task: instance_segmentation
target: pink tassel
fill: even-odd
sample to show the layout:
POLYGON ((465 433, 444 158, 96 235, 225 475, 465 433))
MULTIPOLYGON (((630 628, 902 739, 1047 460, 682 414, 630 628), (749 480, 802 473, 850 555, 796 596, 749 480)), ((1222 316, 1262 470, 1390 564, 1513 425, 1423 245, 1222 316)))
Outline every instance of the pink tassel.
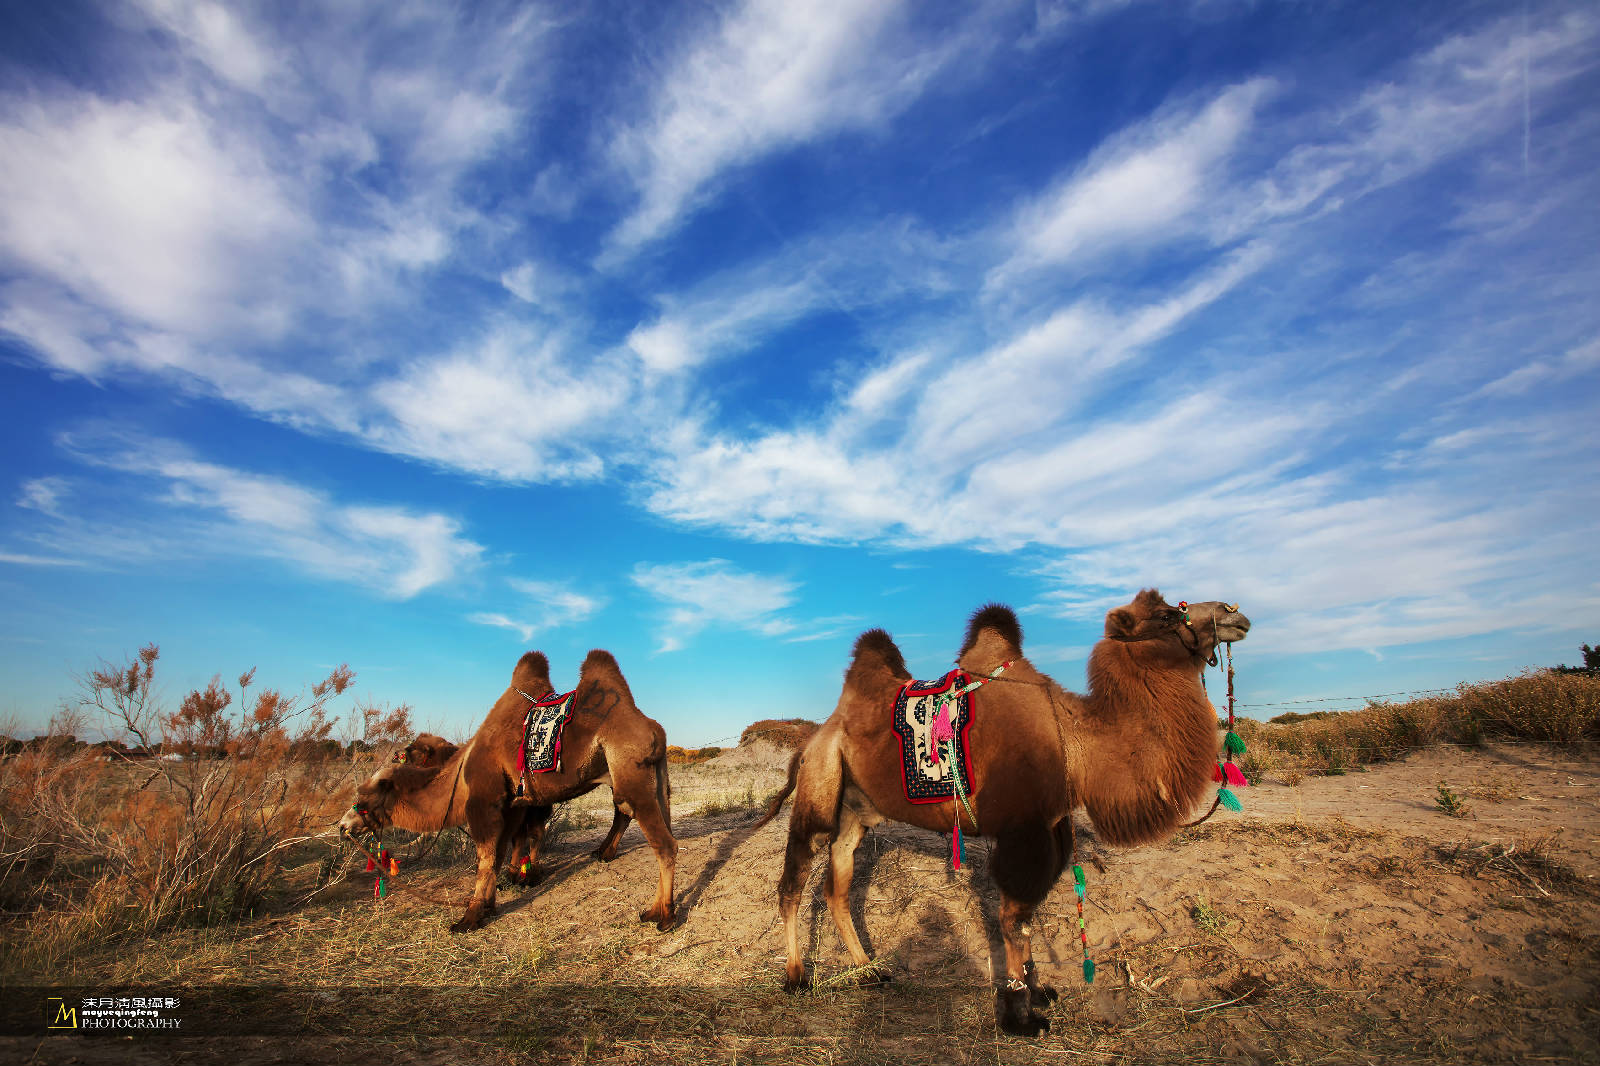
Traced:
POLYGON ((961 869, 961 831, 958 818, 955 824, 952 836, 952 860, 953 868, 957 870, 961 869))
POLYGON ((1224 769, 1229 784, 1237 786, 1243 786, 1248 784, 1247 780, 1238 767, 1231 763, 1225 764, 1224 769))

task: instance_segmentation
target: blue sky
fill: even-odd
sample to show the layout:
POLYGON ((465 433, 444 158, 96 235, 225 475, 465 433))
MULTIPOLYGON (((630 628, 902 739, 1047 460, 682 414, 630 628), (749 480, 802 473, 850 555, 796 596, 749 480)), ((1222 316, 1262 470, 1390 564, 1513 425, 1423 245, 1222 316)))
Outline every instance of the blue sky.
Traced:
POLYGON ((1591 4, 1156 2, 927 3, 245 4, 136 0, 120 5, 10 4, 0 16, 0 368, 6 462, 0 525, 0 714, 41 725, 81 669, 159 642, 166 696, 258 666, 262 682, 296 690, 347 660, 364 700, 413 704, 418 722, 458 735, 472 730, 526 648, 545 649, 564 688, 588 647, 607 646, 675 743, 712 743, 759 717, 828 714, 855 634, 886 626, 922 677, 945 670, 971 609, 993 599, 1018 608, 1035 662, 1075 689, 1106 610, 1150 584, 1177 598, 1238 600, 1257 626, 1237 657, 1246 704, 1427 689, 1575 659, 1600 625, 1593 533, 1600 510, 1600 15, 1591 4))

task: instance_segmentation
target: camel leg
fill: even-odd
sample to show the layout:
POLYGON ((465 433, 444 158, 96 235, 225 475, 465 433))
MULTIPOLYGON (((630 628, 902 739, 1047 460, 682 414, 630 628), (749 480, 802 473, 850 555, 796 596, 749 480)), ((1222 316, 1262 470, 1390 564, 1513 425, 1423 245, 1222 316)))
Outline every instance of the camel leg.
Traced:
MULTIPOLYGON (((836 733, 828 736, 819 735, 808 748, 799 765, 783 870, 779 885, 780 912, 785 928, 787 951, 784 986, 786 991, 796 991, 809 985, 799 938, 798 911, 812 862, 814 836, 827 833, 830 843, 838 830, 843 779, 843 767, 836 733)), ((853 850, 847 875, 841 879, 848 894, 848 874, 853 872, 853 850)), ((852 923, 850 939, 855 939, 852 923)), ((856 950, 861 950, 857 939, 856 950)))
POLYGON ((1049 1021, 1032 1010, 1032 990, 1036 980, 1031 955, 1031 922, 1035 906, 1003 896, 1000 917, 1001 932, 1005 944, 1007 981, 1000 994, 999 1013, 1001 1028, 1012 1035, 1033 1037, 1049 1030, 1049 1021))
POLYGON ((669 828, 668 816, 659 805, 660 786, 658 776, 666 773, 664 760, 635 767, 630 766, 625 773, 613 769, 613 797, 620 814, 630 809, 657 858, 660 870, 656 895, 650 906, 640 913, 640 922, 655 922, 659 931, 668 931, 676 921, 674 894, 675 867, 678 845, 669 828))
POLYGON ((811 834, 798 824, 798 813, 791 824, 779 890, 780 913, 785 927, 787 954, 784 989, 793 992, 809 986, 800 944, 797 916, 805 884, 810 871, 813 855, 811 834))
POLYGON ((620 839, 632 819, 619 807, 615 807, 613 823, 607 836, 598 848, 591 853, 594 858, 601 862, 611 862, 616 856, 620 839))
MULTIPOLYGON (((539 868, 539 853, 553 809, 550 805, 539 805, 527 809, 526 818, 521 827, 513 836, 510 856, 516 867, 513 872, 513 881, 519 885, 530 886, 541 880, 543 875, 539 868), (527 860, 528 871, 525 876, 519 867, 523 858, 527 860)), ((511 817, 516 817, 519 811, 513 809, 511 817)))
POLYGON ((505 812, 498 803, 469 798, 465 807, 469 833, 477 845, 478 858, 477 873, 473 896, 462 918, 450 928, 452 932, 465 932, 478 928, 485 917, 495 910, 496 875, 505 857, 511 834, 507 832, 505 812))
MULTIPOLYGON (((1006 981, 997 994, 997 1017, 1002 1030, 1013 1035, 1033 1037, 1049 1030, 1049 1021, 1033 1010, 1035 989, 1039 991, 1039 1006, 1045 1006, 1054 996, 1054 990, 1039 984, 1031 956, 1031 920, 1038 903, 1045 898, 1066 864, 1062 846, 1062 826, 1012 830, 998 836, 989 864, 1002 897, 1000 923, 1006 958, 1006 981)), ((1071 823, 1065 826, 1067 849, 1071 846, 1071 823)))
POLYGON ((849 908, 849 897, 854 875, 854 855, 867 827, 855 811, 847 805, 841 808, 839 832, 830 843, 830 859, 825 882, 825 895, 830 913, 854 967, 869 969, 859 981, 863 984, 882 983, 888 979, 888 973, 874 968, 862 945, 849 908))

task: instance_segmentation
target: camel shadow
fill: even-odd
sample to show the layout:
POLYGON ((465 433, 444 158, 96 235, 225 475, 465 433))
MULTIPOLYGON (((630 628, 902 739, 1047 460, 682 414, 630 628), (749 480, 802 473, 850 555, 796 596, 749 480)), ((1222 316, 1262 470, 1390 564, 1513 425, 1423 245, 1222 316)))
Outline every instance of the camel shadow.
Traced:
MULTIPOLYGON (((673 827, 674 838, 681 843, 725 833, 712 856, 703 866, 687 889, 678 893, 676 898, 677 920, 674 927, 681 926, 738 847, 752 836, 758 812, 751 812, 748 820, 751 824, 730 829, 713 818, 685 818, 673 827)), ((580 834, 573 834, 547 846, 541 857, 541 875, 535 883, 525 886, 517 898, 497 908, 497 915, 514 913, 554 890, 585 867, 601 863, 593 854, 594 848, 580 841, 580 834)), ((642 833, 632 823, 619 840, 613 863, 639 850, 654 853, 642 833)))
POLYGON ((693 819, 701 823, 699 832, 687 833, 677 839, 690 840, 720 832, 726 834, 716 844, 713 853, 702 865, 694 880, 677 900, 678 923, 683 924, 737 849, 754 836, 757 831, 755 823, 760 812, 751 812, 747 824, 729 829, 712 825, 712 818, 693 819))

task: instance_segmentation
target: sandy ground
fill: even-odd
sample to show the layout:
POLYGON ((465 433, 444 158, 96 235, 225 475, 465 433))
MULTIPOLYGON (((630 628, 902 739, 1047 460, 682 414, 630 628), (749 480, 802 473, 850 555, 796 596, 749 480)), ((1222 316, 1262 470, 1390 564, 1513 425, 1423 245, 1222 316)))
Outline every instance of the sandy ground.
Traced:
MULTIPOLYGON (((887 990, 831 982, 846 963, 814 875, 804 918, 822 992, 795 998, 777 992, 784 950, 774 899, 788 813, 757 833, 748 808, 701 816, 696 809, 766 795, 783 780, 778 753, 739 751, 674 775, 680 926, 660 935, 633 920, 653 889, 656 860, 635 827, 609 866, 588 857, 605 826, 571 828, 550 849, 540 885, 502 890, 500 912, 482 931, 454 939, 442 933, 471 884, 467 864, 417 871, 380 907, 361 878, 295 913, 266 919, 230 943, 194 949, 177 980, 200 986, 236 980, 242 951, 260 980, 338 988, 410 985, 522 993, 544 1027, 525 1041, 479 1034, 441 1050, 420 1038, 366 1048, 394 1061, 903 1061, 1443 1061, 1600 1062, 1600 763, 1531 744, 1472 751, 1438 748, 1363 772, 1241 789, 1244 814, 1222 812, 1167 844, 1128 851, 1100 847, 1084 832, 1090 949, 1100 968, 1093 986, 1083 984, 1071 879, 1059 884, 1034 920, 1034 953, 1044 978, 1062 990, 1049 1035, 1031 1043, 997 1036, 992 1022, 992 976, 1002 964, 984 843, 970 846, 967 869, 950 870, 947 838, 897 825, 874 829, 859 850, 854 908, 868 948, 896 974, 887 990), (654 990, 655 1014, 584 1006, 633 982, 654 990), (1471 806, 1466 817, 1446 815, 1435 802, 1442 783, 1471 806), (339 930, 341 948, 320 947, 317 930, 339 930)), ((334 1030, 327 1042, 252 1035, 228 1042, 108 1042, 51 1034, 0 1038, 0 1059, 16 1062, 339 1060, 363 1047, 334 1030)), ((152 984, 163 973, 123 961, 88 964, 78 979, 152 984)), ((579 810, 607 818, 609 800, 595 794, 579 810)), ((430 1020, 419 991, 419 1032, 430 1020)))

